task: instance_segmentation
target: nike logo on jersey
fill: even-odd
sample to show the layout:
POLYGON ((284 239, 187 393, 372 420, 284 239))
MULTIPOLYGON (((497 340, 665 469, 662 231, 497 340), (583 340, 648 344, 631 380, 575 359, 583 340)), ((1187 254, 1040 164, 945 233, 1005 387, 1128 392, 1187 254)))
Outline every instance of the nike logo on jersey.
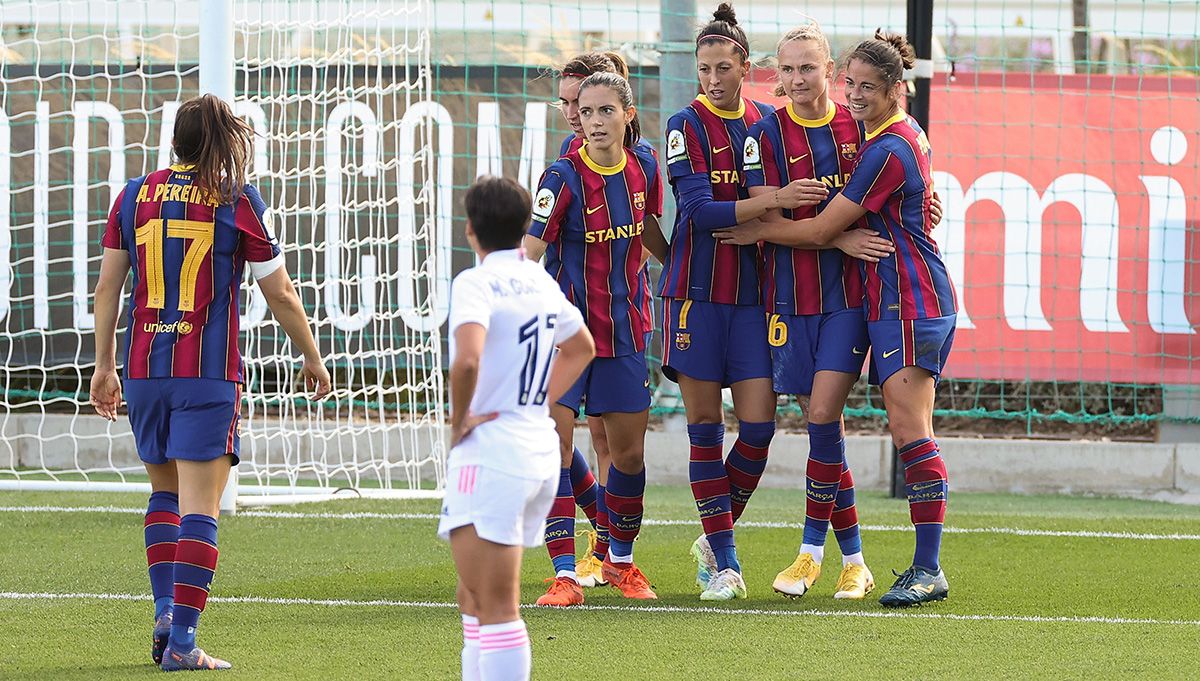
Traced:
POLYGON ((809 154, 806 153, 800 156, 794 157, 788 157, 789 164, 794 164, 807 157, 809 154))
POLYGON ((864 355, 865 353, 864 351, 860 351, 857 347, 858 346, 854 346, 853 348, 852 346, 852 354, 857 355, 864 355))
POLYGON ((712 147, 712 152, 713 154, 717 154, 730 148, 728 145, 727 146, 719 147, 712 147))
POLYGON ((592 208, 585 208, 587 214, 590 215, 600 210, 604 207, 604 204, 600 204, 602 205, 592 208))
POLYGON ((888 351, 883 352, 882 356, 885 360, 886 359, 890 357, 896 353, 899 352, 899 348, 888 351))

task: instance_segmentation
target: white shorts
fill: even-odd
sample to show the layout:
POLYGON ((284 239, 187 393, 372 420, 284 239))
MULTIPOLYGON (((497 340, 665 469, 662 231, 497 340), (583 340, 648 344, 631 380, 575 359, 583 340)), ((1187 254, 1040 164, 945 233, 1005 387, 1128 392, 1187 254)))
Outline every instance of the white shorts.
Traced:
POLYGON ((450 467, 447 472, 447 485, 438 528, 438 537, 447 541, 452 530, 468 525, 473 525, 478 536, 485 540, 504 545, 534 547, 543 544, 546 519, 557 492, 558 480, 557 474, 540 480, 518 477, 494 469, 476 465, 450 467))

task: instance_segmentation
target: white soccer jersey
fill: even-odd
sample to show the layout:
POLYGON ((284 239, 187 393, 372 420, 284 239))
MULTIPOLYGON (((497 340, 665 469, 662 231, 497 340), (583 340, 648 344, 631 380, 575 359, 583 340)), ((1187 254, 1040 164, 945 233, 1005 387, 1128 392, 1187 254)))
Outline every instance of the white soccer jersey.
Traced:
POLYGON ((487 331, 476 388, 470 406, 470 414, 500 413, 496 420, 482 424, 450 453, 452 466, 477 465, 498 469, 518 476, 540 478, 559 469, 558 439, 549 412, 547 389, 556 345, 577 333, 584 326, 580 311, 566 299, 553 279, 539 264, 525 259, 522 250, 492 251, 478 266, 461 272, 453 281, 449 321, 451 361, 456 356, 454 334, 462 324, 480 323, 487 331))

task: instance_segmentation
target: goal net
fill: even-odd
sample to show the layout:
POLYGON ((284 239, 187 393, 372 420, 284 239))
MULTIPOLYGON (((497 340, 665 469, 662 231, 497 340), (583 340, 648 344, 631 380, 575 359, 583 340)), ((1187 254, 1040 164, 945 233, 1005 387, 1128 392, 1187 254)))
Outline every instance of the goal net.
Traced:
MULTIPOLYGON (((200 59, 204 4, 85 0, 3 0, 4 23, 0 49, 0 270, 0 377, 0 485, 27 489, 83 482, 93 487, 145 489, 132 438, 124 419, 110 426, 88 407, 88 386, 94 361, 92 299, 101 253, 99 238, 109 206, 126 179, 169 164, 171 132, 179 103, 199 94, 203 69, 234 69, 235 108, 257 131, 250 179, 260 190, 335 384, 336 391, 319 405, 303 397, 293 380, 301 360, 254 285, 244 287, 241 325, 246 371, 239 481, 242 494, 309 493, 345 488, 416 493, 441 489, 444 464, 441 324, 446 320, 450 274, 449 162, 438 150, 440 124, 432 104, 427 0, 328 2, 233 2, 232 25, 221 39, 233 40, 233 64, 205 63, 200 59)), ((123 313, 117 339, 124 344, 123 313)))

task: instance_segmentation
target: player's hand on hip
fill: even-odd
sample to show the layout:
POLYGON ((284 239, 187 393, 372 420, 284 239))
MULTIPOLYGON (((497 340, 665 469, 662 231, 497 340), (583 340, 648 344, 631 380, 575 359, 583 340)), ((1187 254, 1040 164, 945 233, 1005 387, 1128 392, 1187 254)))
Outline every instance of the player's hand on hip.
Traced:
POLYGON ((452 426, 450 447, 452 448, 456 446, 464 439, 479 425, 498 418, 499 414, 498 412, 477 415, 475 414, 468 414, 461 423, 452 426))
POLYGON ((879 233, 868 229, 859 228, 846 231, 834 239, 832 245, 850 256, 869 262, 876 262, 891 255, 895 249, 893 243, 879 235, 879 233))
POLYGON ((777 190, 776 197, 779 208, 791 209, 817 205, 828 198, 829 194, 828 188, 821 181, 812 179, 796 180, 777 190))
POLYGON ((117 410, 122 400, 122 389, 120 380, 115 370, 97 370, 93 375, 90 386, 90 403, 99 415, 111 421, 116 421, 117 410))
POLYGON ((714 231, 713 236, 718 239, 720 243, 734 245, 748 245, 755 244, 763 239, 765 225, 759 220, 755 219, 733 227, 714 231))
POLYGON ((312 361, 305 359, 301 372, 304 383, 305 390, 314 391, 313 398, 318 400, 329 394, 332 388, 330 374, 324 365, 320 360, 312 361))

